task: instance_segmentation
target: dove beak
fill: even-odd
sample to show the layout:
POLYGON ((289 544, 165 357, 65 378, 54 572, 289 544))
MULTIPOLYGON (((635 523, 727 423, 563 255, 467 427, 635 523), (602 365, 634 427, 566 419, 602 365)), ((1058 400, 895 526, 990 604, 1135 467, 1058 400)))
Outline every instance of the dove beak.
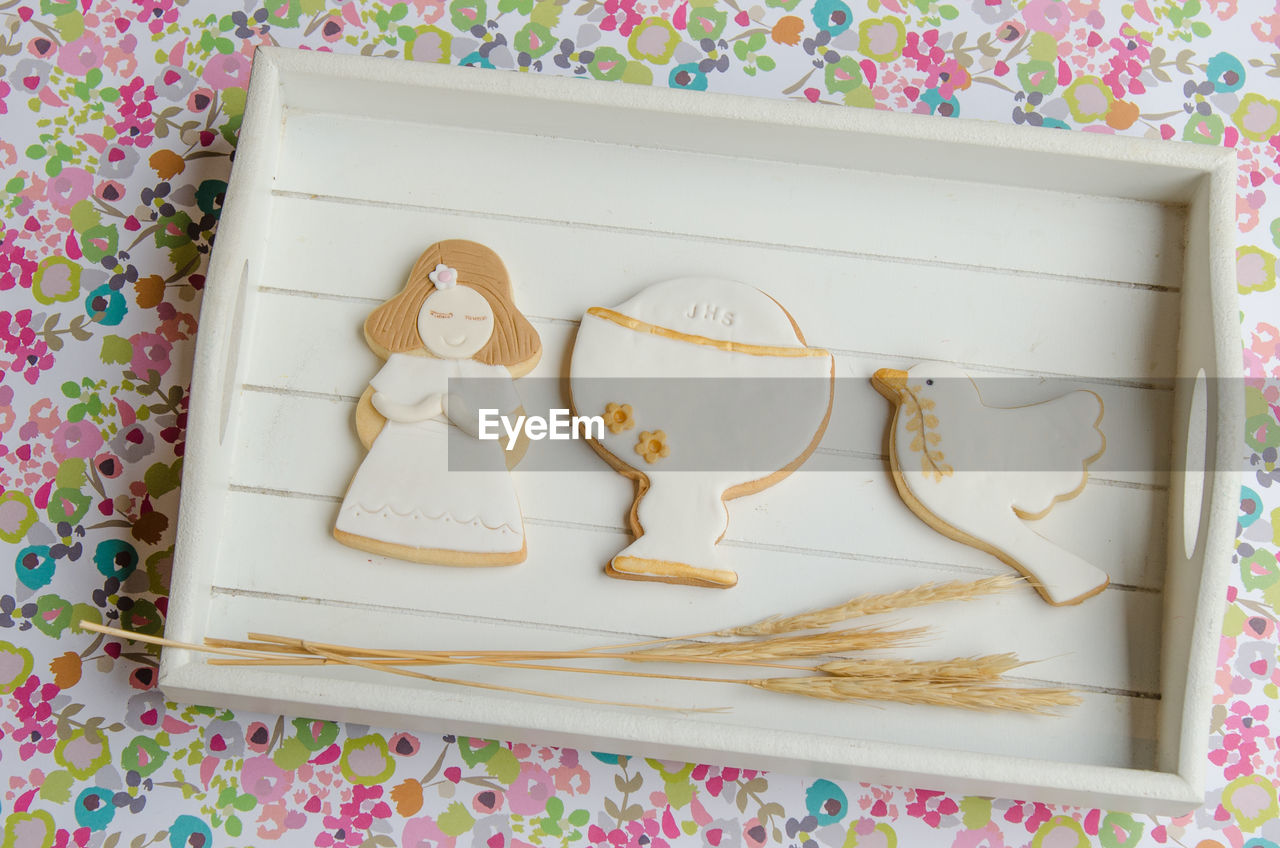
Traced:
POLYGON ((907 371, 884 368, 874 372, 871 380, 874 387, 891 402, 898 403, 900 398, 900 392, 906 388, 908 377, 907 371))

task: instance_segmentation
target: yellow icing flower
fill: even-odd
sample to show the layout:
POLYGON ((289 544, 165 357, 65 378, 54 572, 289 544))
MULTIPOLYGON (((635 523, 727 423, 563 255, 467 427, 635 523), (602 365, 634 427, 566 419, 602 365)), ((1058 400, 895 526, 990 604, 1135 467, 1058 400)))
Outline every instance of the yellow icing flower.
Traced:
POLYGON ((646 462, 651 464, 669 455, 670 451, 665 432, 661 430, 654 431, 642 431, 639 435, 639 439, 635 447, 635 452, 643 456, 646 462))
POLYGON ((606 425, 610 431, 615 434, 631 429, 635 426, 632 406, 628 404, 607 403, 604 418, 606 425))

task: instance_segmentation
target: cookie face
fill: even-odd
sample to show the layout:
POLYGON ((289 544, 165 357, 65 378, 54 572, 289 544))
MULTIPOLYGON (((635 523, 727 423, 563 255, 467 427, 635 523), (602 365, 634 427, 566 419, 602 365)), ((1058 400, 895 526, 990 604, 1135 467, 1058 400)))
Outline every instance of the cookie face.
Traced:
POLYGON ((503 414, 518 415, 521 405, 512 377, 526 372, 537 362, 541 347, 537 334, 515 307, 506 268, 494 252, 471 241, 445 241, 430 246, 419 258, 400 293, 374 311, 365 324, 365 334, 372 350, 386 361, 360 399, 356 412, 356 429, 368 452, 353 476, 332 531, 337 541, 360 550, 418 562, 459 566, 508 565, 524 561, 526 553, 522 515, 501 444, 475 437, 474 404, 449 393, 449 379, 462 378, 503 414))
POLYGON ((472 357, 482 349, 492 336, 494 325, 493 309, 480 292, 466 286, 455 286, 445 289, 438 289, 426 298, 419 312, 417 323, 418 333, 427 351, 441 359, 463 359, 472 357))
POLYGON ((895 486, 910 509, 934 529, 958 541, 992 554, 1026 575, 1045 600, 1054 605, 1076 604, 1104 590, 1109 580, 1103 571, 1041 537, 1024 522, 1045 516, 1055 503, 1078 495, 1086 484, 1088 466, 1102 456, 1106 442, 1100 427, 1103 411, 1101 399, 1091 391, 1075 391, 1048 401, 1009 408, 986 405, 972 379, 952 366, 931 363, 903 371, 880 369, 871 382, 895 407, 890 433, 889 458, 895 486))
POLYGON ((592 446, 616 470, 636 482, 636 496, 628 519, 636 541, 610 560, 605 570, 615 577, 721 587, 733 586, 738 579, 717 545, 728 525, 727 500, 762 490, 782 479, 807 458, 825 430, 833 395, 833 359, 827 351, 807 346, 791 316, 767 294, 741 283, 706 278, 682 278, 653 285, 615 307, 592 307, 582 319, 571 356, 570 379, 575 415, 602 415, 607 429, 592 446))

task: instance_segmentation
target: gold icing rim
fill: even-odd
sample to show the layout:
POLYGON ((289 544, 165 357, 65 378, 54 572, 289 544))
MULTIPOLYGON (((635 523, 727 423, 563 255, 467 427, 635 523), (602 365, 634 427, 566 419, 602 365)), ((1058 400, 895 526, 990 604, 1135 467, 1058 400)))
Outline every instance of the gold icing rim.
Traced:
POLYGON ((650 579, 662 582, 688 584, 718 588, 731 588, 738 583, 738 576, 733 570, 704 568, 678 562, 619 554, 615 556, 606 567, 606 574, 625 579, 650 579))
POLYGON ((630 317, 604 307, 590 307, 587 313, 625 327, 682 342, 713 347, 724 351, 759 356, 792 357, 826 357, 831 355, 824 349, 807 347, 788 347, 750 344, 721 340, 677 331, 630 317))

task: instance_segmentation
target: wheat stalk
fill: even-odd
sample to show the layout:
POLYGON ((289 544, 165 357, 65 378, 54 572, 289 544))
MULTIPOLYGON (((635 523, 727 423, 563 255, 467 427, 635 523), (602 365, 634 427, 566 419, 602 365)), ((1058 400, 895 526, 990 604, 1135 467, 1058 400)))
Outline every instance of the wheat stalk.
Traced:
POLYGON ((975 657, 963 657, 939 661, 917 661, 893 659, 867 659, 831 661, 817 666, 816 670, 835 677, 866 679, 902 680, 925 679, 938 681, 985 680, 996 680, 1008 671, 1026 664, 1010 653, 975 657))
MULTIPOLYGON (((433 651, 367 648, 317 642, 263 633, 249 633, 252 643, 234 640, 206 639, 207 644, 221 646, 225 643, 241 646, 257 644, 261 649, 273 652, 313 653, 316 648, 352 656, 369 657, 372 662, 401 665, 459 664, 483 664, 487 661, 513 663, 530 660, 577 659, 610 659, 637 660, 636 652, 602 652, 596 649, 552 651, 433 651)), ((773 662, 765 655, 753 656, 746 652, 725 651, 723 657, 715 652, 700 655, 667 649, 656 649, 641 659, 677 663, 692 662, 785 670, 812 671, 812 666, 773 662)), ((802 657, 813 654, 793 654, 802 657)))
POLYGON ((1014 586, 1021 578, 997 577, 977 581, 930 584, 893 593, 862 596, 833 607, 789 617, 773 617, 751 625, 713 633, 571 651, 490 650, 472 651, 434 651, 367 648, 324 643, 263 633, 249 633, 247 640, 209 638, 200 646, 82 621, 81 628, 119 638, 217 655, 210 664, 290 666, 341 664, 434 682, 583 703, 682 712, 718 712, 723 708, 680 708, 604 700, 439 676, 405 668, 414 665, 461 665, 750 686, 767 691, 846 702, 870 700, 964 708, 1045 713, 1051 708, 1080 702, 1068 689, 992 686, 1005 672, 1023 665, 1012 653, 931 661, 876 659, 831 659, 842 654, 897 646, 922 637, 929 629, 868 626, 798 635, 781 635, 803 630, 816 630, 852 618, 945 601, 970 599, 1014 586), (726 678, 554 665, 550 660, 601 660, 606 659, 793 670, 808 676, 761 678, 726 678), (733 642, 693 642, 700 637, 717 636, 748 636, 733 642))
MULTIPOLYGON (((319 649, 300 640, 303 648, 322 658, 349 665, 440 683, 589 704, 640 708, 674 712, 722 712, 728 709, 723 707, 703 708, 688 708, 595 699, 466 680, 436 676, 388 665, 379 666, 364 660, 319 649)), ((188 643, 111 627, 87 620, 80 620, 79 628, 127 640, 197 652, 243 657, 248 653, 262 659, 267 652, 253 652, 188 643)), ((301 658, 294 655, 279 657, 278 665, 293 665, 301 658)))
POLYGON ((1020 576, 1002 575, 973 581, 952 581, 944 583, 926 583, 919 586, 890 593, 859 596, 834 606, 787 617, 773 616, 749 625, 717 631, 712 635, 751 637, 780 634, 827 627, 853 618, 891 612, 908 608, 951 601, 966 601, 1008 589, 1024 581, 1020 576))
POLYGON ((1078 705, 1081 699, 1071 690, 1059 688, 1020 688, 961 681, 855 679, 835 677, 793 677, 748 681, 751 687, 772 692, 797 695, 835 701, 889 701, 905 704, 942 706, 985 711, 1011 711, 1050 714, 1051 708, 1078 705))
POLYGON ((909 642, 925 634, 927 627, 892 630, 881 627, 863 627, 831 632, 732 642, 698 643, 633 651, 626 655, 630 659, 640 661, 658 661, 676 657, 688 657, 734 659, 742 658, 760 660, 804 658, 886 648, 909 642))

